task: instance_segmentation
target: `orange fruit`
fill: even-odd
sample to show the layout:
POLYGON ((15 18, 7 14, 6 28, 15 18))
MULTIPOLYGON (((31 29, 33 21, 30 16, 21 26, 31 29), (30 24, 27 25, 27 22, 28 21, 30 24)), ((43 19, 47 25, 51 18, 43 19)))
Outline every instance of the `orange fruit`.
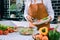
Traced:
POLYGON ((48 40, 48 38, 49 37, 45 36, 41 39, 44 40, 48 40))
POLYGON ((39 38, 42 39, 43 37, 43 35, 41 34, 39 34, 39 38))

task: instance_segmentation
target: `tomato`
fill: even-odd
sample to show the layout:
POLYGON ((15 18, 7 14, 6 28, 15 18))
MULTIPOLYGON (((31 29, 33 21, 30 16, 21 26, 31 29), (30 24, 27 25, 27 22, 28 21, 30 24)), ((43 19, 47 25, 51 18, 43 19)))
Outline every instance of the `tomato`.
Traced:
POLYGON ((14 32, 14 30, 10 29, 12 30, 9 30, 10 33, 14 32))
POLYGON ((49 40, 47 36, 45 36, 41 39, 44 40, 49 40))
POLYGON ((7 27, 8 32, 11 33, 13 32, 13 29, 9 27, 8 29, 7 27))
POLYGON ((0 35, 4 34, 3 33, 2 29, 1 31, 0 29, 0 35))
POLYGON ((6 35, 10 32, 7 30, 6 30, 2 33, 5 35, 6 35))
POLYGON ((40 35, 39 38, 42 39, 43 37, 43 35, 42 34, 38 34, 40 35))

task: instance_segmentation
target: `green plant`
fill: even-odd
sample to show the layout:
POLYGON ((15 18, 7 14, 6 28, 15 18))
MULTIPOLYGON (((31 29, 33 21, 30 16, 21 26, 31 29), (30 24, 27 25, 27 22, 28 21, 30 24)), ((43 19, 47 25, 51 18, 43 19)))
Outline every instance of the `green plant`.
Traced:
POLYGON ((16 4, 11 4, 10 9, 11 10, 17 9, 16 8, 16 4))

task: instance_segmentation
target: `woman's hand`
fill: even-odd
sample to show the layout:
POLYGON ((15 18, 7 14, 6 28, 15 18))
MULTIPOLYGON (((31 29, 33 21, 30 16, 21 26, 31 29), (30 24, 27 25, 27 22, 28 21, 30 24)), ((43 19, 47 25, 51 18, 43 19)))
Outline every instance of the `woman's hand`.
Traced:
POLYGON ((33 24, 33 19, 32 21, 33 18, 29 15, 28 14, 27 18, 29 22, 29 27, 32 28, 36 25, 33 24))
POLYGON ((30 22, 29 22, 29 27, 32 28, 36 26, 32 23, 30 22))
POLYGON ((50 18, 51 19, 44 24, 48 24, 48 22, 50 22, 52 18, 53 17, 49 16, 50 18))
POLYGON ((29 14, 26 18, 29 20, 27 21, 33 22, 32 18, 29 14))

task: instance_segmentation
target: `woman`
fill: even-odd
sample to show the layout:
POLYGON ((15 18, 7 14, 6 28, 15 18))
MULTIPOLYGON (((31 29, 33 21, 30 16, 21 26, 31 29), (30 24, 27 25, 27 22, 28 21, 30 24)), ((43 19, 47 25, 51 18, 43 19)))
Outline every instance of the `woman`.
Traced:
MULTIPOLYGON (((39 20, 48 16, 50 17, 50 21, 49 21, 45 23, 40 25, 36 25, 38 28, 38 29, 45 26, 49 28, 50 27, 50 23, 48 22, 53 21, 54 17, 54 12, 52 7, 51 0, 26 0, 25 2, 25 6, 24 15, 26 20, 30 22, 30 24, 32 24, 33 20, 31 19, 35 18, 33 19, 38 19, 39 20)), ((34 25, 30 25, 30 27, 33 27, 34 25)))

